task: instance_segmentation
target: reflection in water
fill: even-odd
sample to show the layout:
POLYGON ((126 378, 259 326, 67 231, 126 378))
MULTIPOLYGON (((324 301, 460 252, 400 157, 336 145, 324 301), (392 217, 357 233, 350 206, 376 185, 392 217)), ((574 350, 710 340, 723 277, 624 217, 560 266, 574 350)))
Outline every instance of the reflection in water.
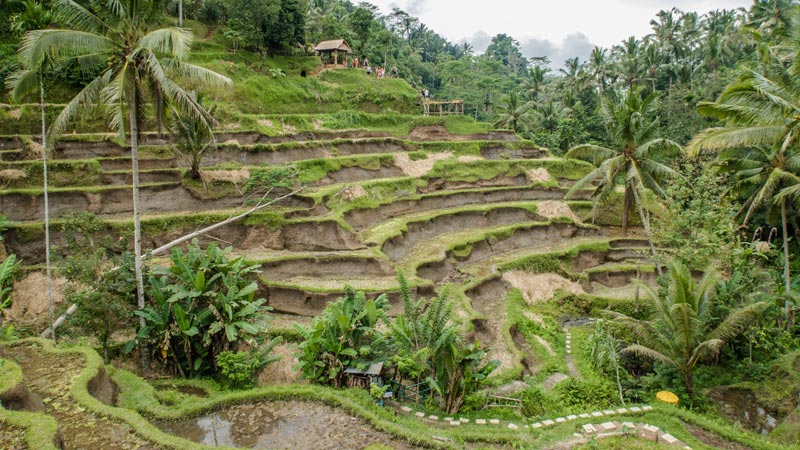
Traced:
POLYGON ((153 422, 161 430, 202 444, 263 449, 342 449, 363 448, 377 442, 388 445, 397 450, 413 448, 409 444, 377 431, 362 419, 353 417, 342 410, 318 403, 297 401, 267 401, 258 403, 229 406, 204 416, 178 421, 165 421, 153 422))
POLYGON ((235 446, 236 444, 231 437, 231 423, 215 414, 214 415, 200 418, 197 422, 198 427, 205 432, 202 441, 203 444, 220 446, 218 445, 235 446))

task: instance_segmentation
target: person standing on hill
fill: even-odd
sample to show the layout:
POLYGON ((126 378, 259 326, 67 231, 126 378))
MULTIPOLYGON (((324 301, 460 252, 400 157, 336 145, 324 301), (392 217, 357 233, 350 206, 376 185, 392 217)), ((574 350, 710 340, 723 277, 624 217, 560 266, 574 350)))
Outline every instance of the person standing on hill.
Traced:
POLYGON ((359 59, 356 57, 355 57, 353 62, 354 66, 354 68, 358 69, 359 67, 359 59))
POLYGON ((363 62, 365 67, 367 68, 371 67, 369 65, 369 61, 368 58, 364 57, 363 62))

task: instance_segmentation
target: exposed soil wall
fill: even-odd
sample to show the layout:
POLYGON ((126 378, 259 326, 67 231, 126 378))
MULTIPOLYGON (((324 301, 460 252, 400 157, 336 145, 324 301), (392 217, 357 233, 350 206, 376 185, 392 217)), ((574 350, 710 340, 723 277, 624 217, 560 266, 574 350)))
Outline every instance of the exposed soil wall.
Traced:
MULTIPOLYGON (((141 213, 190 212, 229 208, 240 206, 243 200, 240 196, 214 199, 201 199, 180 184, 140 187, 141 213)), ((82 191, 50 192, 50 218, 63 217, 67 211, 86 211, 101 215, 129 214, 133 212, 132 201, 132 193, 130 187, 89 192, 82 191)), ((44 196, 40 194, 7 194, 0 196, 0 209, 10 220, 21 221, 32 221, 41 220, 44 216, 44 196)))
POLYGON ((383 244, 382 251, 393 260, 397 261, 408 255, 415 244, 423 240, 447 233, 472 228, 485 228, 522 222, 540 220, 536 214, 520 208, 503 207, 486 211, 464 211, 435 217, 427 221, 413 222, 407 224, 407 230, 400 235, 388 240, 383 244))
MULTIPOLYGON (((345 230, 336 221, 292 223, 276 229, 271 228, 266 225, 245 225, 237 223, 227 225, 197 238, 203 247, 213 242, 224 247, 231 245, 237 250, 263 249, 299 251, 322 251, 355 250, 366 248, 353 233, 345 230)), ((4 240, 8 252, 16 254, 27 265, 40 264, 44 262, 44 239, 19 236, 18 230, 12 228, 5 233, 4 240)), ((143 232, 142 240, 144 249, 154 249, 196 230, 200 226, 186 225, 158 231, 157 233, 143 232)), ((54 229, 51 233, 51 242, 53 247, 65 251, 66 243, 61 232, 54 229)), ((92 237, 97 242, 105 238, 114 243, 119 239, 119 235, 109 229, 92 237)))
POLYGON ((4 392, 0 393, 0 402, 4 408, 11 410, 17 411, 40 412, 44 412, 44 405, 40 397, 29 390, 24 382, 21 382, 12 388, 4 392))
POLYGON ((508 159, 536 159, 550 156, 547 151, 547 150, 536 148, 511 149, 499 146, 493 147, 482 148, 480 151, 481 156, 489 160, 508 159))
POLYGON ((425 197, 413 200, 401 200, 369 209, 358 209, 350 211, 345 214, 345 220, 356 229, 362 229, 378 222, 413 212, 431 211, 437 209, 444 209, 470 205, 505 202, 562 199, 566 191, 562 189, 539 189, 524 187, 521 188, 475 192, 459 192, 451 194, 425 197))
POLYGON ((395 270, 384 261, 372 258, 366 258, 343 256, 339 257, 327 257, 292 259, 264 263, 261 268, 263 277, 269 280, 281 280, 293 277, 301 274, 306 277, 349 277, 358 278, 367 276, 384 277, 393 275, 395 270))
POLYGON ((447 191, 471 189, 486 187, 528 186, 530 183, 526 176, 519 175, 514 177, 506 176, 501 176, 483 180, 471 181, 449 181, 438 178, 432 178, 428 180, 428 184, 424 187, 419 189, 419 192, 424 194, 439 191, 447 191))
POLYGON ((329 172, 325 177, 310 184, 312 186, 319 186, 331 184, 348 183, 383 178, 394 178, 404 176, 402 170, 393 166, 381 166, 379 169, 375 170, 358 167, 346 167, 334 172, 329 172))
POLYGON ((117 385, 109 378, 104 368, 101 367, 96 376, 90 380, 87 386, 88 392, 94 397, 103 403, 110 406, 116 406, 119 389, 117 385))

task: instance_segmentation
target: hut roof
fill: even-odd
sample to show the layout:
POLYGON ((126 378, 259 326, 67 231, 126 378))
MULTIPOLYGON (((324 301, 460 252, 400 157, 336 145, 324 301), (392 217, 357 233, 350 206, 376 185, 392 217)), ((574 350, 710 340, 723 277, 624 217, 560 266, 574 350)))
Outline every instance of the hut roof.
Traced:
POLYGON ((318 43, 314 50, 317 51, 334 51, 336 50, 341 51, 345 51, 348 53, 353 53, 352 49, 349 46, 343 38, 338 40, 329 40, 318 43))
POLYGON ((346 374, 356 375, 360 375, 379 376, 383 368, 383 361, 378 363, 371 363, 366 370, 360 370, 356 368, 349 368, 345 370, 346 374))

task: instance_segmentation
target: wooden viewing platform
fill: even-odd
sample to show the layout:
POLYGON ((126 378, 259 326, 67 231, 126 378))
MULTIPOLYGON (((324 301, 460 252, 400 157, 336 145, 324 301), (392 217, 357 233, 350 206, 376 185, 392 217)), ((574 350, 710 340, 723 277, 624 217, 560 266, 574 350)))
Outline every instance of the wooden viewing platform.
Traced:
POLYGON ((464 115, 464 100, 440 101, 423 100, 423 108, 424 116, 435 115, 464 115))

